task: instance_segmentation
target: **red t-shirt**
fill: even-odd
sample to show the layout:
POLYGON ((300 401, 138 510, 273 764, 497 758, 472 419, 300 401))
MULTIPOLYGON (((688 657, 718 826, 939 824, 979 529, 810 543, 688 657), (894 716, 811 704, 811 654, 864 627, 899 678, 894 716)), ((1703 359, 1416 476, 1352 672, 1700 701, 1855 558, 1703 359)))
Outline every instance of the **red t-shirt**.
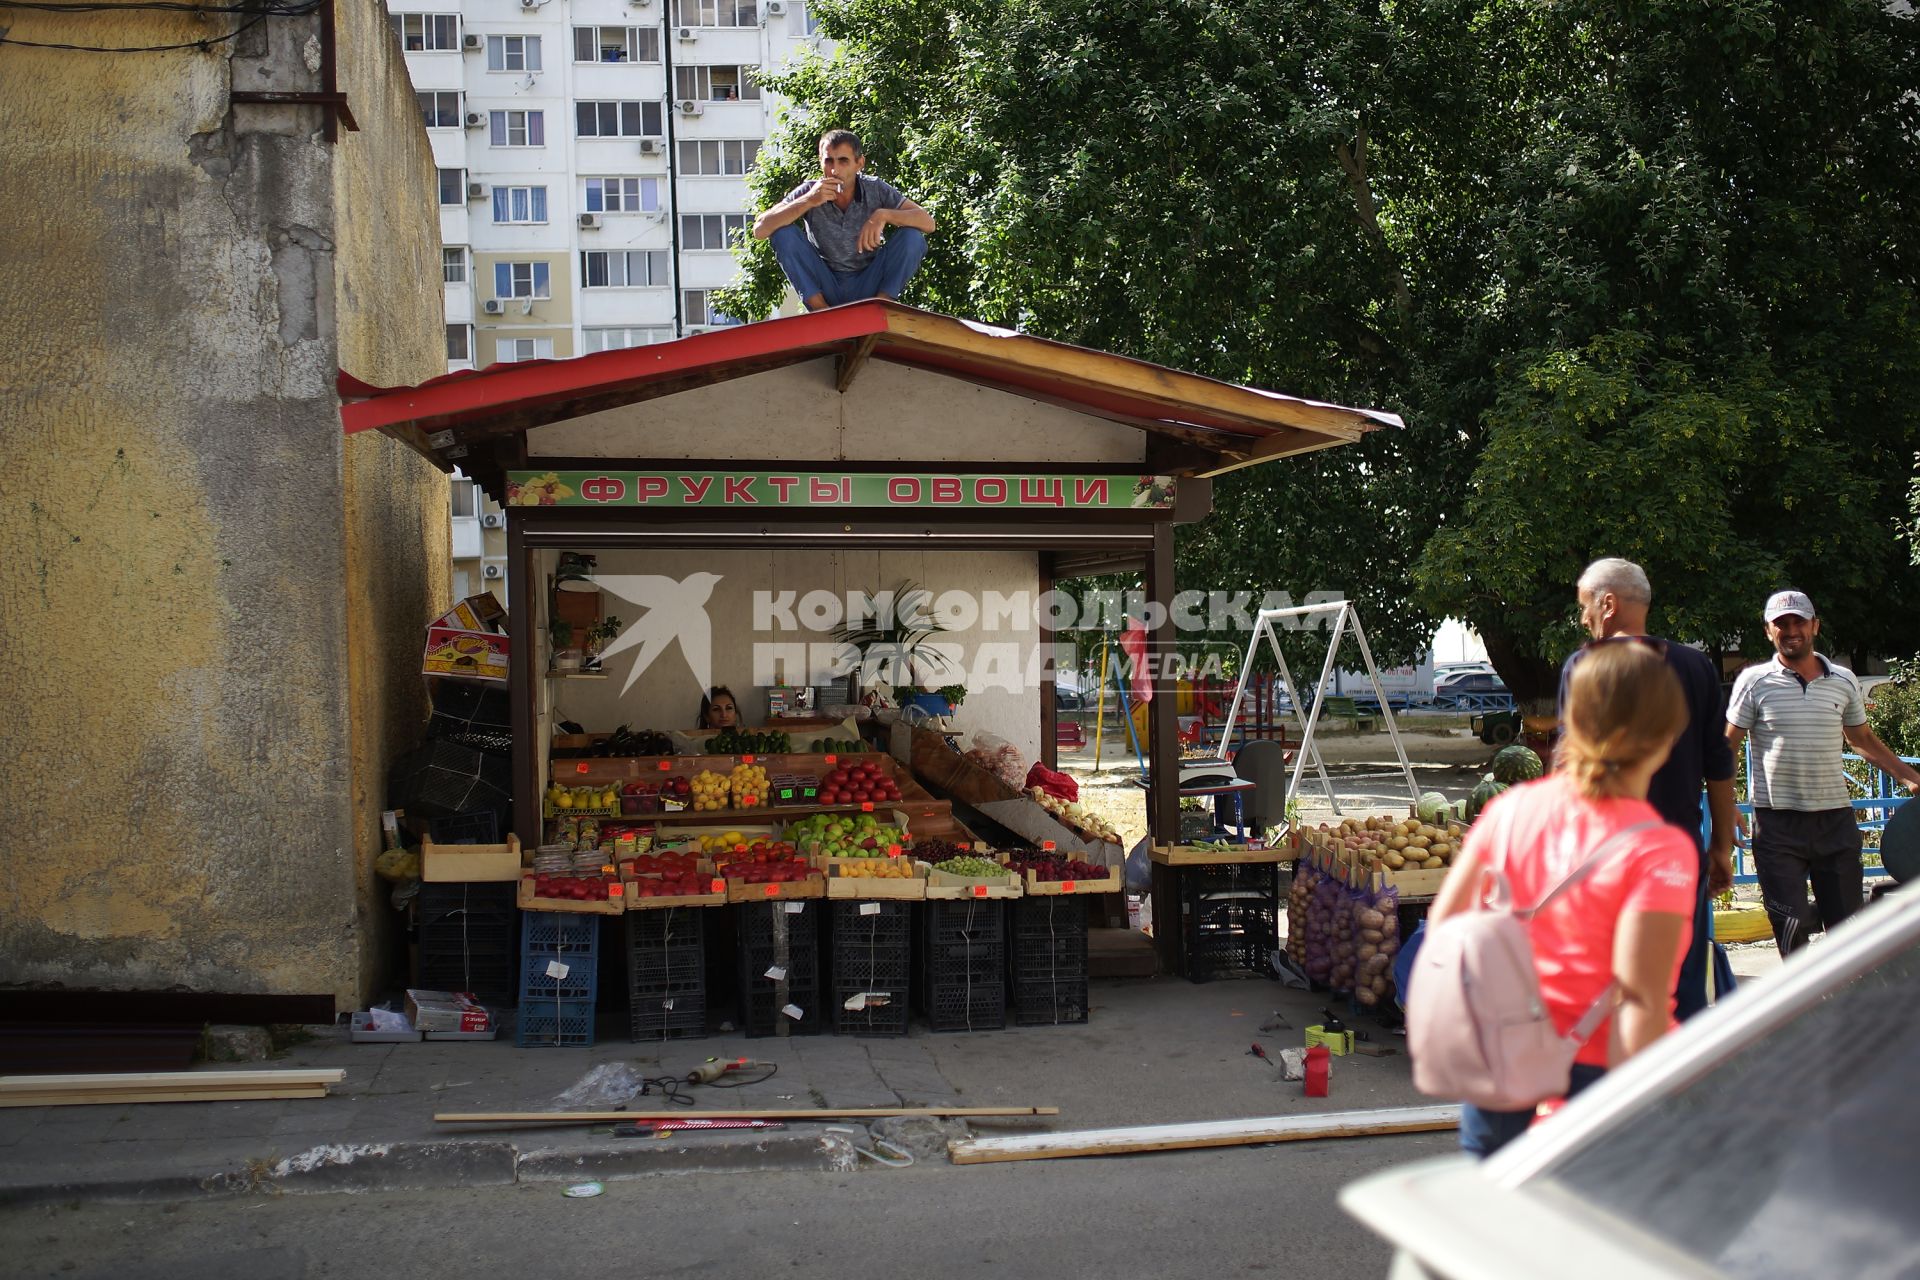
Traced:
MULTIPOLYGON (((1543 997, 1562 1035, 1570 1031, 1611 981, 1614 937, 1619 917, 1630 911, 1664 912, 1692 917, 1699 858, 1693 840, 1677 828, 1662 823, 1617 846, 1581 883, 1566 891, 1528 924, 1543 997)), ((1646 800, 1582 798, 1562 775, 1550 776, 1514 787, 1494 800, 1470 831, 1462 851, 1478 855, 1485 865, 1504 867, 1516 907, 1531 907, 1612 834, 1639 823, 1662 821, 1646 800)), ((1607 1068, 1610 1018, 1580 1047, 1576 1062, 1607 1068)), ((1684 935, 1674 956, 1668 986, 1671 991, 1687 947, 1684 935)))

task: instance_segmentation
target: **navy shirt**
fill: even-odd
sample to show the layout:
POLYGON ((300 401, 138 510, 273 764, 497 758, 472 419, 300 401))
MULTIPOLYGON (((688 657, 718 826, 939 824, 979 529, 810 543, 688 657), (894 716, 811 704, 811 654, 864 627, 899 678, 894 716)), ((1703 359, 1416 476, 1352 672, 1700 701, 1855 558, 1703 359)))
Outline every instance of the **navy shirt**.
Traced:
MULTIPOLYGON (((1679 680, 1689 715, 1687 726, 1676 741, 1667 760, 1650 781, 1648 800, 1663 819, 1687 832, 1704 852, 1702 804, 1703 781, 1724 781, 1734 777, 1734 756, 1725 736, 1725 710, 1720 681, 1712 660, 1703 652, 1675 642, 1665 642, 1665 661, 1679 680)), ((1559 689, 1558 708, 1564 721, 1571 672, 1585 650, 1576 650, 1563 665, 1559 689)))

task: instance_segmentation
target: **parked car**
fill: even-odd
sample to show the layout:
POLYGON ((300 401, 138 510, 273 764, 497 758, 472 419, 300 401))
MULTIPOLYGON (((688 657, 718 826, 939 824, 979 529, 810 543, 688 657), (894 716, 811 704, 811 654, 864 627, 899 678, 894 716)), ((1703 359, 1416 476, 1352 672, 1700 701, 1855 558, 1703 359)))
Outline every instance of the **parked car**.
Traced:
POLYGON ((1474 670, 1452 672, 1436 678, 1434 692, 1435 698, 1445 698, 1468 694, 1481 694, 1504 693, 1508 688, 1496 673, 1489 669, 1484 671, 1474 670))
POLYGON ((1079 710, 1087 707, 1087 699, 1079 676, 1073 672, 1061 670, 1055 672, 1054 685, 1056 708, 1060 710, 1079 710))
POLYGON ((1920 1109, 1912 1104, 1912 1068, 1920 1049, 1920 894, 1906 887, 1863 911, 1763 981, 1752 983, 1640 1054, 1484 1163, 1462 1155, 1411 1163, 1355 1181, 1339 1194, 1344 1208, 1397 1247, 1392 1277, 1497 1280, 1524 1277, 1707 1277, 1913 1276, 1920 1271, 1920 1162, 1920 1109))

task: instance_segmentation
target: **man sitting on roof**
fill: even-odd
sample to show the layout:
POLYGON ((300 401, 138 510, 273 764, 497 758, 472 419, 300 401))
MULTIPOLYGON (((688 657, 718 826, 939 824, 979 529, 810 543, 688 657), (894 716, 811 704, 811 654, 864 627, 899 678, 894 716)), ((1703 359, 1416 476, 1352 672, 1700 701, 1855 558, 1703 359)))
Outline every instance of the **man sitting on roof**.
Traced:
POLYGON ((863 174, 866 160, 858 137, 848 130, 836 129, 824 134, 818 143, 822 177, 796 187, 782 202, 758 216, 752 235, 770 240, 783 271, 810 311, 874 297, 896 299, 925 256, 926 236, 936 229, 934 216, 885 181, 863 174))

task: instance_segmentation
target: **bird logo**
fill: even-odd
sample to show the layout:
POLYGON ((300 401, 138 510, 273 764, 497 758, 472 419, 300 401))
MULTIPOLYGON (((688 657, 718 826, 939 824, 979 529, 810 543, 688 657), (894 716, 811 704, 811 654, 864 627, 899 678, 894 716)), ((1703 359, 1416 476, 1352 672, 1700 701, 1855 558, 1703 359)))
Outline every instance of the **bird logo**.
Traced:
POLYGON ((628 649, 639 648, 620 693, 624 695, 661 654, 677 642, 701 690, 710 688, 712 660, 711 627, 706 605, 722 575, 699 571, 679 580, 660 575, 594 575, 590 580, 598 587, 645 609, 602 653, 602 661, 628 649))

